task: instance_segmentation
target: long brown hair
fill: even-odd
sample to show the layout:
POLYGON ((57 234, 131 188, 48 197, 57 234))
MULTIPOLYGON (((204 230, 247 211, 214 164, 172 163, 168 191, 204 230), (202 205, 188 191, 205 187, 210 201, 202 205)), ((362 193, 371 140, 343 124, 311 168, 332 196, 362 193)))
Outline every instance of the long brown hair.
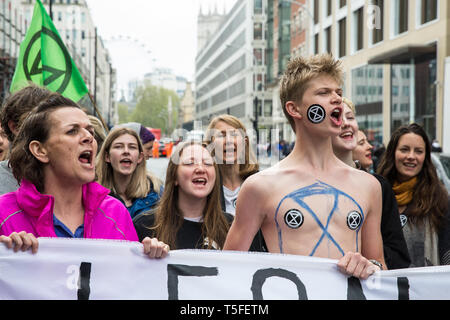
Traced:
MULTIPOLYGON (((217 116, 211 120, 208 126, 207 130, 206 139, 207 143, 213 143, 213 132, 218 122, 222 121, 223 122, 239 130, 244 135, 245 143, 245 159, 244 163, 239 163, 239 174, 241 179, 244 180, 251 175, 259 171, 259 166, 257 162, 256 157, 253 152, 250 146, 249 139, 247 135, 245 126, 239 119, 231 115, 226 114, 222 114, 217 116)), ((223 165, 219 165, 219 170, 222 172, 223 165)))
MULTIPOLYGON (((109 154, 112 143, 119 137, 126 134, 133 136, 136 140, 138 145, 139 153, 143 153, 143 148, 142 143, 138 135, 134 130, 124 127, 117 127, 109 133, 104 142, 100 151, 97 156, 96 166, 97 180, 101 185, 109 189, 114 193, 118 194, 118 193, 114 179, 113 168, 109 162, 106 162, 106 155, 109 154)), ((125 196, 130 199, 144 198, 151 190, 151 180, 155 192, 159 193, 161 184, 159 180, 146 170, 146 163, 143 159, 136 167, 136 168, 132 175, 130 182, 125 190, 125 196)))
MULTIPOLYGON (((155 210, 155 221, 154 226, 150 229, 154 230, 156 238, 168 244, 172 249, 176 249, 176 236, 182 224, 184 219, 183 215, 178 206, 178 187, 175 183, 177 176, 177 172, 179 165, 175 158, 181 155, 185 148, 192 145, 200 145, 207 151, 205 146, 198 142, 189 141, 178 144, 173 153, 170 159, 167 170, 164 191, 160 201, 155 210)), ((206 205, 203 211, 203 218, 202 231, 203 237, 209 237, 208 249, 211 249, 214 241, 222 248, 225 242, 226 236, 229 229, 229 224, 221 208, 220 201, 220 187, 218 176, 218 167, 214 163, 216 177, 213 189, 207 197, 206 205)))
POLYGON ((421 136, 425 144, 425 158, 422 169, 417 176, 418 181, 414 189, 413 195, 413 199, 408 210, 412 222, 417 222, 421 221, 428 216, 436 231, 440 229, 448 204, 448 194, 445 188, 437 176, 436 169, 431 160, 431 147, 430 142, 426 133, 420 125, 414 123, 407 126, 403 126, 397 129, 393 134, 379 165, 377 172, 384 177, 393 185, 398 179, 398 172, 395 163, 395 154, 400 138, 406 134, 411 133, 421 136))

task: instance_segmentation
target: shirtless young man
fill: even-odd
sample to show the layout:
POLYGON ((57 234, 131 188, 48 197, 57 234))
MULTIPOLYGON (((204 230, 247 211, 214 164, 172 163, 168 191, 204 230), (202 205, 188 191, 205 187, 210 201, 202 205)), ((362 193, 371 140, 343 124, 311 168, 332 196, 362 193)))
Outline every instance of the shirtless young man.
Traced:
POLYGON ((237 201, 236 216, 228 235, 224 249, 247 251, 256 232, 261 228, 269 252, 292 254, 338 259, 338 267, 341 272, 358 278, 365 279, 385 265, 380 227, 381 213, 381 188, 377 180, 364 172, 352 168, 341 161, 334 155, 331 138, 339 134, 343 115, 342 92, 342 73, 340 62, 327 55, 317 55, 308 59, 298 58, 292 61, 288 66, 280 84, 280 94, 283 110, 296 135, 296 143, 292 152, 276 166, 249 177, 243 184, 237 201))

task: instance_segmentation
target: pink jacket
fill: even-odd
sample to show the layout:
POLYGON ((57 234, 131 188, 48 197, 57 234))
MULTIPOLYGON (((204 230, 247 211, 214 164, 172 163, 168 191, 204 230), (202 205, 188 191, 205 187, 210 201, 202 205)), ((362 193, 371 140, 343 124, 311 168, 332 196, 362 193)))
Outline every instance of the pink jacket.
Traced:
MULTIPOLYGON (((38 192, 34 185, 27 180, 23 180, 18 190, 0 196, 0 235, 4 235, 8 236, 13 232, 18 232, 25 231, 33 234, 37 237, 56 237, 53 224, 53 215, 54 197, 50 195, 44 195, 38 192)), ((110 191, 97 183, 93 182, 83 185, 82 193, 83 201, 85 210, 84 225, 84 238, 109 239, 116 239, 134 241, 138 241, 138 237, 127 209, 120 201, 108 195, 110 191)))

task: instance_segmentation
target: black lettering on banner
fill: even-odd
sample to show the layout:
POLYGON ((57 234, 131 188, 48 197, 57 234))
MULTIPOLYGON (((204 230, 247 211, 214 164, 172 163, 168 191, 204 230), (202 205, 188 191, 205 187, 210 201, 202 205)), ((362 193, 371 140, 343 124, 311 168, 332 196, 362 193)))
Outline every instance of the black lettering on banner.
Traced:
POLYGON ((196 277, 211 276, 218 276, 218 267, 211 267, 193 266, 177 264, 167 264, 168 280, 168 300, 178 300, 178 276, 192 276, 196 277))
POLYGON ((90 292, 90 281, 91 267, 91 263, 86 262, 82 262, 80 266, 79 280, 78 285, 79 283, 79 288, 77 293, 78 299, 79 300, 89 300, 90 292))
POLYGON ((367 300, 365 296, 359 279, 354 277, 349 277, 348 279, 347 296, 347 300, 367 300))
POLYGON ((398 279, 397 277, 398 296, 398 300, 410 300, 409 293, 409 287, 410 289, 409 281, 407 277, 399 277, 398 279))
POLYGON ((268 278, 273 277, 277 277, 284 278, 291 281, 296 285, 298 294, 298 300, 308 300, 306 289, 303 283, 297 276, 295 273, 288 271, 284 269, 279 269, 270 268, 264 269, 257 270, 253 276, 251 290, 253 294, 253 300, 263 300, 262 289, 264 283, 268 278))

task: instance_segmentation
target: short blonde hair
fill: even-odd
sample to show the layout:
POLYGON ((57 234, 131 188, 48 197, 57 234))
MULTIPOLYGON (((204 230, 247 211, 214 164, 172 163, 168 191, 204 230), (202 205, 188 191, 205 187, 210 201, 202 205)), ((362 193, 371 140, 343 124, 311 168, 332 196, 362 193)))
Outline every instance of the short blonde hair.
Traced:
POLYGON ((303 57, 298 57, 290 61, 280 81, 280 98, 283 111, 290 124, 295 132, 295 124, 293 119, 286 110, 286 103, 289 101, 300 103, 307 88, 309 82, 313 79, 325 74, 330 76, 341 86, 343 82, 343 73, 340 59, 336 60, 331 54, 326 53, 312 56, 307 58, 303 57))
POLYGON ((356 115, 356 111, 355 106, 353 102, 347 98, 343 97, 343 103, 347 105, 352 111, 354 115, 356 115))

